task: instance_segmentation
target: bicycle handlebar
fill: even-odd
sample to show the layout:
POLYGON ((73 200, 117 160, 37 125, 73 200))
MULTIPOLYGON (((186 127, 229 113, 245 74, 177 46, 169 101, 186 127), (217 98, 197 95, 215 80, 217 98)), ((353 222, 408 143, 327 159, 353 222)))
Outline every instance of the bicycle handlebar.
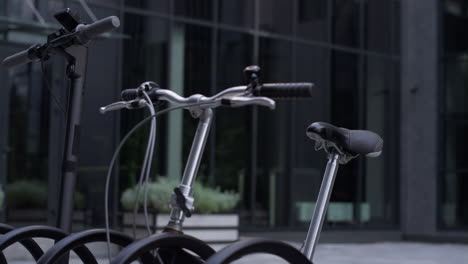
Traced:
POLYGON ((259 86, 253 89, 253 95, 259 96, 263 96, 271 98, 303 98, 312 96, 312 91, 313 83, 267 83, 259 86))
POLYGON ((8 68, 23 64, 30 62, 40 60, 33 53, 32 51, 40 45, 33 45, 33 46, 27 49, 12 55, 4 59, 2 63, 3 66, 8 68))
MULTIPOLYGON (((226 89, 215 95, 210 97, 206 97, 200 94, 195 94, 188 97, 183 97, 170 90, 164 89, 153 89, 147 92, 148 95, 153 102, 160 100, 175 103, 180 105, 198 103, 205 103, 203 108, 214 108, 222 105, 225 106, 238 107, 253 104, 265 106, 273 109, 275 105, 274 101, 265 97, 254 97, 247 93, 247 86, 237 86, 226 89)), ((140 98, 143 94, 143 89, 139 88, 134 89, 129 89, 122 91, 121 96, 124 101, 134 100, 136 98, 140 98)))
MULTIPOLYGON (((76 27, 75 32, 71 33, 64 37, 69 37, 69 41, 63 42, 51 40, 46 43, 41 45, 37 44, 25 50, 10 56, 4 59, 2 63, 3 67, 12 67, 24 64, 29 62, 36 61, 40 60, 43 54, 39 55, 41 52, 46 51, 57 46, 61 46, 65 43, 84 45, 99 35, 103 33, 112 31, 120 26, 120 21, 118 17, 114 16, 111 16, 87 25, 81 24, 76 27)), ((67 38, 64 40, 68 40, 67 38)))
MULTIPOLYGON (((312 96, 312 89, 314 85, 313 83, 267 83, 257 87, 253 89, 252 94, 256 96, 262 96, 276 99, 287 98, 306 98, 312 96)), ((138 88, 133 89, 129 89, 123 90, 121 94, 121 98, 126 101, 134 100, 136 98, 143 96, 142 89, 138 88)), ((210 98, 218 97, 232 93, 239 93, 245 91, 247 88, 247 86, 237 86, 225 90, 210 98)), ((159 100, 159 96, 157 90, 151 90, 147 93, 153 101, 159 100)), ((184 101, 183 97, 178 96, 178 95, 174 93, 171 96, 175 102, 180 101, 184 101)))
POLYGON ((222 106, 238 107, 248 105, 259 105, 268 107, 274 110, 275 103, 271 98, 277 99, 290 98, 303 98, 312 96, 313 83, 269 83, 258 86, 252 89, 251 86, 237 86, 226 89, 211 97, 206 97, 200 94, 192 95, 188 97, 183 97, 170 90, 157 88, 160 86, 149 86, 149 82, 145 82, 137 88, 122 90, 121 95, 123 102, 115 103, 105 107, 101 107, 101 113, 124 108, 129 108, 127 102, 143 97, 145 91, 153 102, 160 100, 167 101, 181 105, 197 103, 203 103, 200 108, 212 108, 222 106))
POLYGON ((114 16, 109 16, 109 17, 99 20, 91 24, 86 25, 82 24, 77 26, 76 31, 79 32, 76 38, 80 44, 85 44, 91 40, 95 38, 101 34, 112 31, 116 29, 120 26, 120 21, 118 17, 114 16))

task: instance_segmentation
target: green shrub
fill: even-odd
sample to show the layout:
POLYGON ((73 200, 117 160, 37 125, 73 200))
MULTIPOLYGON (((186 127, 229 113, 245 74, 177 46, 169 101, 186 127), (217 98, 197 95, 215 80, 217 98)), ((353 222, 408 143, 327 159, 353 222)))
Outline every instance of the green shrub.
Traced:
MULTIPOLYGON (((215 189, 205 186, 198 182, 196 182, 193 187, 195 203, 195 212, 204 214, 209 213, 219 213, 232 211, 237 205, 239 201, 239 194, 232 191, 222 191, 218 188, 215 189)), ((178 186, 179 182, 176 180, 168 179, 164 177, 158 177, 158 181, 148 184, 148 208, 156 211, 160 213, 168 213, 170 210, 168 203, 174 188, 178 186)), ((125 210, 129 211, 133 210, 136 198, 136 187, 132 187, 127 189, 122 193, 121 200, 122 205, 125 210)), ((140 193, 139 206, 143 207, 143 189, 142 187, 140 193)))
POLYGON ((7 206, 11 208, 43 208, 47 207, 47 185, 43 182, 35 180, 20 180, 7 185, 6 186, 6 196, 7 206))
MULTIPOLYGON (((10 208, 26 208, 30 209, 37 208, 46 208, 47 206, 48 195, 47 184, 44 182, 36 180, 19 180, 7 185, 5 189, 5 198, 7 202, 7 206, 10 208)), ((84 195, 79 192, 75 192, 74 196, 75 202, 75 208, 80 208, 80 209, 84 207, 84 195)), ((1 199, 3 203, 3 196, 1 199)))

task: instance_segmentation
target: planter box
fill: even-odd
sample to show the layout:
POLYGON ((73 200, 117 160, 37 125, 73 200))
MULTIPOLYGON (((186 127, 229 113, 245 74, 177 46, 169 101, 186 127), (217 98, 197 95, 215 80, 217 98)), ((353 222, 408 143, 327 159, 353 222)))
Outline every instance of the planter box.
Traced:
MULTIPOLYGON (((239 218, 238 214, 193 214, 190 218, 186 218, 184 222, 183 229, 184 233, 198 238, 208 243, 213 246, 218 246, 230 243, 239 240, 239 233, 238 229, 239 225, 239 218)), ((149 221, 152 232, 161 232, 170 219, 168 214, 161 214, 149 213, 149 221)), ((137 237, 144 237, 148 235, 146 229, 144 216, 143 212, 136 215, 136 221, 135 221, 137 229, 136 231, 137 237)), ((133 222, 133 214, 128 212, 123 214, 123 222, 124 232, 128 234, 133 234, 132 228, 133 222)))
MULTIPOLYGON (((34 225, 45 225, 47 222, 47 215, 48 213, 46 209, 35 209, 37 208, 29 209, 19 209, 13 208, 15 209, 7 209, 6 211, 7 219, 7 223, 16 227, 34 225)), ((73 230, 81 230, 84 228, 84 224, 86 220, 86 211, 82 210, 75 210, 73 213, 73 230)))

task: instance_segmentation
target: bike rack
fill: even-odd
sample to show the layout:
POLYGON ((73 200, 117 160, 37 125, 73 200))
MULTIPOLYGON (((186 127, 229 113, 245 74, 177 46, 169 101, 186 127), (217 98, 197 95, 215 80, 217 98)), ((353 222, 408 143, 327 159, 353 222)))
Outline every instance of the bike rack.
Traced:
MULTIPOLYGON (((33 239, 29 238, 28 239, 24 239, 18 242, 27 249, 36 261, 43 255, 43 252, 39 245, 38 245, 33 239)), ((15 229, 11 226, 6 224, 0 223, 0 234, 4 235, 5 234, 15 229)), ((0 263, 7 263, 7 262, 4 255, 0 251, 0 263)))
MULTIPOLYGON (((5 234, 0 237, 0 251, 2 251, 14 243, 23 241, 26 239, 30 239, 34 237, 47 238, 59 241, 64 238, 69 234, 60 229, 54 227, 48 226, 28 226, 26 227, 18 228, 11 231, 5 234)), ((85 245, 77 247, 74 251, 78 256, 84 263, 97 264, 97 261, 94 256, 85 245)), ((33 255, 37 262, 43 255, 42 249, 39 248, 41 253, 38 259, 36 259, 37 255, 33 255)))
MULTIPOLYGON (((66 254, 71 250, 78 248, 87 243, 96 242, 103 242, 107 241, 106 233, 106 229, 92 229, 72 234, 66 237, 59 241, 52 247, 38 260, 37 264, 51 264, 56 263, 66 254)), ((113 230, 110 230, 110 237, 111 243, 124 247, 134 242, 133 238, 121 232, 113 230)), ((153 264, 153 256, 148 252, 139 257, 143 264, 153 264)))
MULTIPOLYGON (((139 241, 133 243, 118 253, 112 260, 111 264, 128 264, 143 254, 144 254, 158 248, 167 249, 186 249, 198 255, 203 260, 207 260, 215 251, 209 246, 199 239, 187 235, 175 233, 162 233, 162 234, 150 236, 139 241)), ((194 260, 193 255, 190 260, 194 260)))
POLYGON ((244 256, 251 254, 260 253, 265 253, 273 255, 281 258, 285 260, 289 263, 300 264, 312 264, 302 253, 292 246, 283 242, 259 238, 256 238, 235 243, 230 246, 219 251, 220 254, 217 254, 207 260, 205 264, 224 264, 229 263, 244 256))

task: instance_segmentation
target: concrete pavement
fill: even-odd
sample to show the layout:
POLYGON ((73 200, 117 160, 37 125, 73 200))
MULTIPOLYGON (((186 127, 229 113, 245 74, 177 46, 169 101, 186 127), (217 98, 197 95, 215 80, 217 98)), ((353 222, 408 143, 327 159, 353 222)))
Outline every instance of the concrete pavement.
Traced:
MULTIPOLYGON (((468 245, 448 244, 408 243, 410 242, 382 242, 380 243, 356 244, 322 244, 318 246, 314 260, 314 264, 468 264, 468 245)), ((263 255, 258 255, 236 261, 236 264, 259 263, 265 263, 274 264, 287 263, 282 260, 263 255)))
MULTIPOLYGON (((450 244, 414 243, 410 242, 381 242, 379 243, 353 244, 320 244, 317 249, 314 263, 319 264, 468 264, 468 245, 450 244)), ((258 254, 241 259, 235 262, 235 264, 254 264, 259 263, 278 264, 287 263, 282 260, 271 256, 258 254)), ((11 249, 7 249, 6 254, 9 264, 30 264, 34 263, 30 257, 25 259, 11 259, 11 249)), ((106 259, 102 257, 98 263, 107 263, 106 259)), ((72 264, 76 264, 81 263, 78 259, 73 259, 72 264)), ((18 251, 13 254, 18 256, 18 251)), ((292 244, 298 247, 298 244, 292 244)), ((20 249, 16 248, 15 251, 20 249)))

